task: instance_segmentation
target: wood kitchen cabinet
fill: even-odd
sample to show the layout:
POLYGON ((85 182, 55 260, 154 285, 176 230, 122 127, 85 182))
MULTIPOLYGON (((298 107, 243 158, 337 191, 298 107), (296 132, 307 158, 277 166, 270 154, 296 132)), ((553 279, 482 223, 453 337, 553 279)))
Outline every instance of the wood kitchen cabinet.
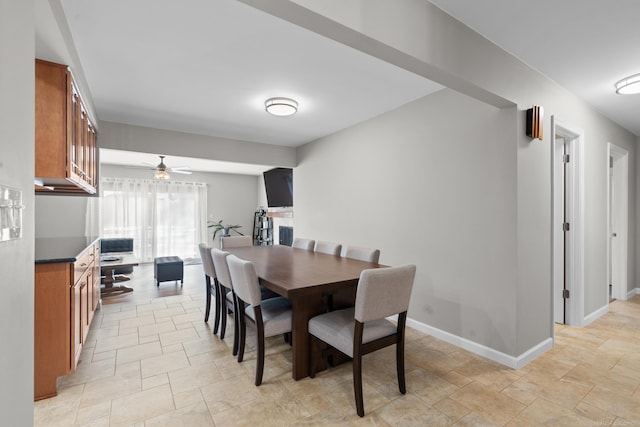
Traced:
POLYGON ((65 65, 36 59, 36 74, 35 93, 36 98, 35 127, 35 165, 36 191, 40 193, 55 193, 72 194, 79 193, 97 194, 98 176, 97 137, 94 123, 91 118, 69 68, 65 65))
POLYGON ((100 290, 99 259, 99 243, 95 242, 88 247, 72 262, 56 262, 35 264, 35 294, 34 393, 35 401, 57 395, 56 381, 58 377, 74 371, 77 365, 99 300, 100 290))

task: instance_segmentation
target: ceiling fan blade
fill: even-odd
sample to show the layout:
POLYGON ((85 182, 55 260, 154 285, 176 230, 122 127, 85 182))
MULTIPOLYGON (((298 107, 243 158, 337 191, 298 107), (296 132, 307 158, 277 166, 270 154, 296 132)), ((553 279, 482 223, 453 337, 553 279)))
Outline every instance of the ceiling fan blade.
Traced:
POLYGON ((158 166, 156 165, 145 162, 141 162, 142 165, 154 168, 154 169, 158 166))
POLYGON ((192 174, 192 172, 190 171, 182 170, 178 170, 172 169, 168 172, 182 174, 192 174))
POLYGON ((156 170, 156 168, 149 165, 122 165, 123 167, 128 168, 139 169, 152 170, 156 170))

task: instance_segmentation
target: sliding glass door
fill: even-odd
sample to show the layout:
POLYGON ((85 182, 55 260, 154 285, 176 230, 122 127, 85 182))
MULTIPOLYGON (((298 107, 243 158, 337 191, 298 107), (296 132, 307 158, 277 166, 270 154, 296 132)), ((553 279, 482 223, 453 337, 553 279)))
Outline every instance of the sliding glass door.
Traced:
POLYGON ((206 214, 207 186, 202 183, 166 182, 139 179, 103 178, 101 182, 101 237, 132 237, 134 241, 134 254, 143 262, 151 262, 154 257, 174 255, 186 259, 199 257, 197 244, 206 240, 206 214))

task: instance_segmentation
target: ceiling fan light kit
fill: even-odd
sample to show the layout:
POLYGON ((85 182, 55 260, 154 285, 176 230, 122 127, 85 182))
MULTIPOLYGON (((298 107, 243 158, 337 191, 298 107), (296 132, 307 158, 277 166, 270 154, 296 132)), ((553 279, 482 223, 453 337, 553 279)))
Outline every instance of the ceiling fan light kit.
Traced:
POLYGON ((636 94, 640 93, 640 73, 627 77, 619 81, 615 85, 616 89, 616 93, 621 94, 636 94))
POLYGON ((170 178, 169 172, 172 172, 184 174, 191 174, 190 168, 186 166, 180 167, 169 168, 164 164, 164 160, 165 156, 159 155, 160 159, 160 163, 152 170, 155 170, 154 179, 161 180, 169 180, 170 178))
POLYGON ((166 180, 170 179, 170 175, 164 170, 157 170, 154 175, 154 179, 162 180, 166 180))

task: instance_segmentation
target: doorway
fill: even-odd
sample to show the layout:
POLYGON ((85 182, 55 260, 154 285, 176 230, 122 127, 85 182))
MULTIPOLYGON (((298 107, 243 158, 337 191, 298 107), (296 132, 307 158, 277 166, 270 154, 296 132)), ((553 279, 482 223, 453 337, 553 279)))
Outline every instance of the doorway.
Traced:
POLYGON ((607 260, 608 282, 606 288, 608 302, 617 299, 627 300, 627 273, 628 253, 627 249, 628 239, 628 172, 629 164, 628 150, 610 143, 607 146, 608 173, 607 198, 608 204, 607 215, 608 219, 607 260))
POLYGON ((565 123, 552 116, 551 120, 553 140, 552 161, 552 246, 552 291, 553 319, 555 323, 577 326, 583 326, 583 299, 584 231, 584 132, 580 129, 565 123))

